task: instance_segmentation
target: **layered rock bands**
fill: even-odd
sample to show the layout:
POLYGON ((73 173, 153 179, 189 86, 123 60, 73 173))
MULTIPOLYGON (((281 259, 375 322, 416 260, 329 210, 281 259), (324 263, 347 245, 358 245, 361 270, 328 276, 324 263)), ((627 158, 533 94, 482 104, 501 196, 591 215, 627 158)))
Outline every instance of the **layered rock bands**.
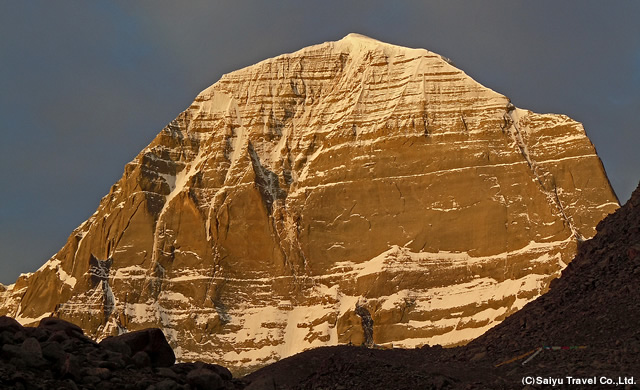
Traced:
POLYGON ((619 206, 601 163, 581 124, 563 115, 538 114, 512 106, 509 99, 477 83, 442 57, 427 50, 398 47, 352 33, 341 40, 313 46, 227 74, 204 91, 133 160, 91 217, 71 234, 65 246, 35 273, 22 276, 0 293, 1 311, 28 325, 50 315, 71 321, 96 338, 149 327, 162 327, 179 360, 203 360, 226 365, 239 373, 311 347, 344 343, 407 347, 425 344, 455 345, 472 340, 545 291, 575 254, 577 241, 594 236, 596 223, 619 206))

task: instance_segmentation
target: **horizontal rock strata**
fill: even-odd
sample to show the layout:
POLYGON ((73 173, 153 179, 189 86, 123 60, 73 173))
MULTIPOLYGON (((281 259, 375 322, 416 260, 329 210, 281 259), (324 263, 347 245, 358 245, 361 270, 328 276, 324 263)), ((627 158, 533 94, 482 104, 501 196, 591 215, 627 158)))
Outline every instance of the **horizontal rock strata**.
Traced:
POLYGON ((640 370, 640 336, 637 325, 640 321, 640 307, 635 291, 640 282, 640 185, 627 203, 597 225, 597 235, 581 244, 574 259, 552 283, 548 292, 467 345, 453 348, 431 347, 383 350, 341 346, 323 347, 297 354, 256 371, 242 378, 250 384, 246 389, 280 389, 333 388, 436 389, 567 389, 612 388, 639 389, 637 374, 640 370))
POLYGON ((169 124, 131 163, 92 216, 72 233, 65 246, 34 274, 24 275, 0 294, 1 312, 27 325, 52 314, 76 324, 96 339, 147 327, 162 327, 179 359, 217 362, 240 372, 315 346, 365 342, 365 332, 378 345, 411 347, 426 344, 456 345, 473 339, 545 291, 575 254, 577 241, 593 236, 596 223, 619 206, 601 163, 581 124, 563 115, 539 114, 514 107, 507 98, 479 84, 440 56, 427 50, 398 47, 353 34, 341 40, 313 46, 227 74, 197 96, 193 104, 169 124))

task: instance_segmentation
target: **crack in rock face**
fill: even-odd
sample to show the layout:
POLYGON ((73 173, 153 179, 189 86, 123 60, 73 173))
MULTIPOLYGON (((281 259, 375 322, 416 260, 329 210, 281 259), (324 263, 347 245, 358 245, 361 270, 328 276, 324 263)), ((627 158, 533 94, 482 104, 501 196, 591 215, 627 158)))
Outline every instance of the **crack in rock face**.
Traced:
POLYGON ((102 315, 104 319, 108 319, 113 311, 115 303, 115 298, 112 290, 109 284, 109 278, 111 267, 113 263, 113 259, 109 258, 103 261, 98 259, 92 254, 90 258, 90 265, 88 273, 90 277, 91 284, 97 293, 101 295, 100 300, 102 304, 102 315), (96 286, 100 283, 100 291, 96 286))
POLYGON ((374 322, 372 318, 371 313, 363 306, 358 303, 356 303, 355 313, 361 318, 362 327, 364 336, 364 346, 370 348, 374 346, 373 330, 373 326, 374 322))
POLYGON ((91 255, 89 262, 90 267, 88 273, 89 273, 92 287, 94 287, 99 283, 103 281, 108 282, 111 267, 113 263, 113 259, 111 258, 103 261, 98 259, 93 255, 91 255))

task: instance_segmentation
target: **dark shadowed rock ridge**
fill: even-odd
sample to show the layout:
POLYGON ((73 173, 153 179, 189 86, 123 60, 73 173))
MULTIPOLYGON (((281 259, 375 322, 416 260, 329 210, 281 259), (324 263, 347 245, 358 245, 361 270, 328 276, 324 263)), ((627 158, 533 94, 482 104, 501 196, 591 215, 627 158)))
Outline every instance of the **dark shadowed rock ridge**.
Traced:
POLYGON ((584 388, 614 388, 639 389, 639 385, 604 386, 599 383, 601 377, 614 379, 634 377, 637 382, 640 371, 640 304, 636 291, 640 281, 640 184, 625 205, 598 224, 595 237, 582 243, 575 258, 552 284, 550 290, 466 346, 453 348, 427 347, 411 350, 375 350, 343 346, 321 348, 301 353, 256 371, 245 378, 255 389, 359 389, 376 388, 399 389, 431 388, 438 389, 533 389, 552 388, 547 385, 524 386, 521 381, 526 376, 563 379, 564 383, 553 388, 575 389, 584 388), (544 346, 586 346, 586 349, 544 350, 523 365, 532 354, 513 361, 513 359, 544 346), (598 378, 595 385, 569 385, 567 376, 578 378, 598 378))
POLYGON ((4 316, 0 318, 0 389, 96 389, 185 390, 227 390, 243 388, 247 383, 232 378, 230 371, 221 366, 199 362, 175 364, 175 356, 160 329, 146 329, 108 338, 98 343, 85 336, 78 326, 56 318, 43 318, 37 327, 24 327, 12 318, 4 316))
POLYGON ((508 98, 483 86, 433 52, 391 45, 352 33, 339 41, 320 44, 270 59, 226 75, 204 91, 125 168, 123 176, 102 200, 95 213, 71 234, 65 246, 35 273, 22 276, 0 294, 0 314, 7 314, 23 324, 34 324, 51 315, 78 324, 88 336, 96 339, 151 327, 161 328, 180 359, 222 363, 237 372, 258 367, 309 348, 347 343, 410 347, 429 344, 457 345, 475 338, 544 292, 574 255, 578 241, 595 235, 595 224, 619 206, 600 161, 581 124, 563 115, 539 114, 515 107, 508 98))

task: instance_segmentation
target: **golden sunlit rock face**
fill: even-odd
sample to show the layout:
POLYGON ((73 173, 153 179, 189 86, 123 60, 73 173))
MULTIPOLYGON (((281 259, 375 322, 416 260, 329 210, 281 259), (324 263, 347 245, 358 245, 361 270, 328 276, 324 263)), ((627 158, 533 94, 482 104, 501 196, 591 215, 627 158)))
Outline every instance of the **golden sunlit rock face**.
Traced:
POLYGON ((95 214, 73 232, 65 246, 36 272, 25 276, 0 293, 1 314, 9 314, 26 325, 50 314, 78 324, 95 338, 152 326, 163 328, 179 360, 206 360, 243 372, 312 347, 342 343, 362 344, 373 333, 374 344, 403 347, 427 344, 455 345, 475 338, 542 293, 575 254, 577 241, 595 235, 595 224, 619 206, 600 161, 581 124, 563 115, 539 114, 514 107, 507 98, 479 84, 439 55, 422 49, 406 49, 352 33, 345 38, 276 57, 226 75, 204 91, 127 166, 123 176, 102 200, 95 214))

